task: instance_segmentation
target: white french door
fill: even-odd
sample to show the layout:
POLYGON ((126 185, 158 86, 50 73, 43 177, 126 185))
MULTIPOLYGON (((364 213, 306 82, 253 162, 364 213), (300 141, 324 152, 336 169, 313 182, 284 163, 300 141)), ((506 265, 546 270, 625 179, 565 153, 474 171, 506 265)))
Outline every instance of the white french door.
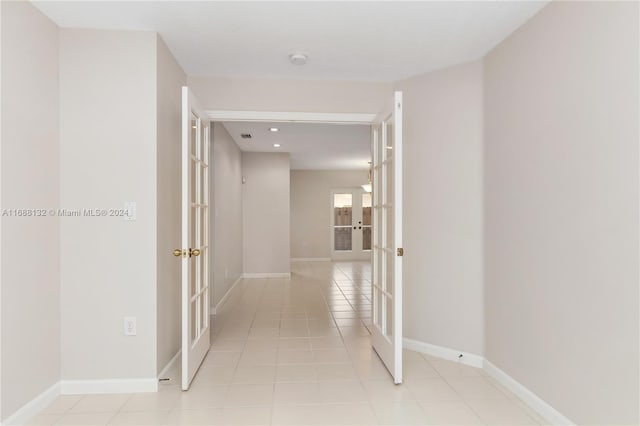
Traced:
POLYGON ((361 188, 344 188, 331 191, 331 246, 332 260, 371 260, 372 230, 372 195, 361 188))
POLYGON ((210 347, 209 316, 209 176, 210 124, 189 88, 183 86, 182 95, 182 248, 174 250, 174 255, 181 257, 182 267, 182 378, 181 385, 183 390, 188 390, 191 382, 210 347))
POLYGON ((402 383, 402 258, 403 254, 402 241, 402 92, 395 92, 392 101, 383 112, 378 115, 372 127, 373 219, 372 310, 372 345, 393 377, 395 384, 402 383))

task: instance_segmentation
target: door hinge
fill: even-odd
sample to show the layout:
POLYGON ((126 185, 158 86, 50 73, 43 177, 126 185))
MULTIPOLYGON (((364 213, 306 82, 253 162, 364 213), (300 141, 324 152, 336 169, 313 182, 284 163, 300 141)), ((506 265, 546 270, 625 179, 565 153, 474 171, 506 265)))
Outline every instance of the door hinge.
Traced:
POLYGON ((397 248, 397 256, 402 257, 404 254, 404 249, 402 248, 397 248))

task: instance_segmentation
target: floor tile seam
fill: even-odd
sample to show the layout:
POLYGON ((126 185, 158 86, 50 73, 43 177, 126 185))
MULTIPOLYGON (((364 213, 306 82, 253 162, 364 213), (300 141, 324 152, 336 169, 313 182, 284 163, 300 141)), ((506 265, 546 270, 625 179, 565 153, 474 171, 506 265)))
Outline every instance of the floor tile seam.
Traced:
MULTIPOLYGON (((224 406, 226 402, 232 387, 233 383, 230 383, 227 387, 224 398, 223 399, 223 406, 224 406)), ((273 405, 273 398, 275 391, 275 383, 272 383, 271 386, 272 390, 271 397, 271 405, 273 405)), ((239 383, 235 385, 247 386, 246 385, 251 386, 255 386, 257 385, 262 386, 266 386, 269 384, 247 384, 239 383)), ((266 404, 257 404, 259 405, 254 405, 257 406, 266 406, 266 404)), ((247 405, 250 406, 254 406, 252 405, 247 405)))
MULTIPOLYGON (((467 401, 468 400, 463 400, 468 407, 486 424, 489 424, 480 413, 471 406, 467 401)), ((521 407, 517 407, 519 411, 520 411, 524 414, 531 420, 532 420, 534 424, 539 424, 537 425, 541 424, 525 410, 521 407)), ((475 398, 475 400, 496 400, 503 401, 503 399, 490 398, 475 398)), ((513 402, 513 400, 512 399, 507 397, 507 401, 513 402)), ((527 408, 529 408, 528 405, 527 408)))
MULTIPOLYGON (((150 408, 138 409, 120 410, 117 414, 124 413, 129 413, 150 412, 163 412, 172 410, 175 406, 171 406, 171 408, 166 408, 154 409, 150 408)), ((173 405, 177 406, 177 403, 173 405)))
POLYGON ((120 412, 119 410, 118 412, 114 413, 109 419, 106 423, 106 425, 110 425, 115 419, 120 412))
MULTIPOLYGON (((113 413, 118 414, 119 414, 127 403, 132 399, 134 394, 128 394, 128 396, 124 403, 120 405, 120 407, 113 413)), ((114 395, 119 395, 117 394, 84 394, 83 396, 74 406, 78 404, 83 399, 88 396, 94 396, 101 395, 99 396, 114 395)), ((108 413, 113 411, 91 411, 87 412, 75 413, 77 414, 104 413, 108 413)))
POLYGON ((509 399, 507 395, 501 390, 487 380, 482 376, 442 376, 443 380, 464 400, 462 396, 449 381, 450 379, 463 378, 471 378, 482 377, 484 382, 488 383, 491 387, 498 391, 503 397, 499 398, 468 398, 471 399, 481 400, 488 399, 494 400, 499 399, 509 399))
POLYGON ((471 412, 475 415, 486 425, 490 424, 467 402, 467 400, 463 399, 462 400, 463 404, 468 407, 471 412))
MULTIPOLYGON (((448 385, 459 397, 461 402, 466 406, 485 424, 489 424, 487 420, 476 411, 468 402, 467 398, 463 397, 461 393, 451 385, 445 376, 441 376, 442 378, 448 385)), ((505 398, 470 398, 468 399, 483 400, 509 400, 508 396, 504 394, 505 398)), ((536 423, 535 419, 533 419, 526 413, 524 413, 536 423)), ((503 395, 504 393, 498 389, 503 395)), ((496 387, 492 385, 494 388, 496 387)))
MULTIPOLYGON (((438 377, 430 378, 416 379, 419 380, 426 380, 438 378, 442 379, 451 389, 459 398, 461 400, 462 400, 462 396, 458 394, 458 393, 449 383, 444 380, 444 377, 439 374, 439 376, 438 377)), ((416 401, 421 401, 418 397, 417 393, 412 390, 410 386, 407 386, 407 389, 410 393, 414 397, 416 401)), ((406 386, 406 382, 404 378, 403 377, 402 385, 406 386)))
MULTIPOLYGON (((233 373, 231 374, 231 378, 235 377, 236 374, 243 354, 244 354, 244 348, 241 352, 240 357, 239 355, 238 361, 233 368, 233 373)), ((246 346, 246 342, 245 345, 244 344, 243 348, 246 346)), ((207 352, 207 356, 208 354, 210 352, 207 352)), ((194 377, 195 379, 195 374, 194 377)), ((227 391, 228 393, 228 388, 227 391)), ((226 398, 226 393, 225 396, 226 398)), ((205 358, 206 360, 206 357, 205 358)))
MULTIPOLYGON (((50 414, 61 414, 63 415, 70 412, 75 406, 88 394, 83 394, 68 408, 62 413, 45 413, 46 408, 39 413, 37 414, 45 414, 49 415, 50 414)), ((61 394, 57 397, 72 396, 76 396, 74 395, 63 395, 61 394)))
POLYGON ((53 423, 54 425, 58 425, 63 418, 68 415, 77 416, 84 415, 105 414, 111 414, 111 415, 105 424, 105 425, 109 425, 115 418, 119 413, 120 412, 106 411, 97 411, 93 412, 82 412, 72 413, 70 412, 62 416, 53 423))

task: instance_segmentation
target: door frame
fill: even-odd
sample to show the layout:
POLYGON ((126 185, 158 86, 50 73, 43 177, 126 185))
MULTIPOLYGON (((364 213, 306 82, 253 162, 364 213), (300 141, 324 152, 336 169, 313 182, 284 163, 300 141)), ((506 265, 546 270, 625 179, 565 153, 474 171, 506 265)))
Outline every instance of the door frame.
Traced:
POLYGON ((285 122, 308 123, 341 124, 370 124, 374 123, 377 114, 363 113, 322 113, 300 112, 253 111, 215 110, 205 110, 204 112, 211 121, 241 121, 264 122, 285 122))
MULTIPOLYGON (((378 113, 329 113, 307 112, 277 111, 250 111, 228 110, 212 110, 202 109, 202 119, 207 119, 210 123, 210 143, 214 144, 213 131, 214 122, 235 121, 265 122, 321 123, 324 124, 355 124, 370 125, 374 123, 378 113)), ((216 219, 215 215, 209 214, 209 228, 211 233, 215 228, 215 223, 216 219)), ((212 166, 213 146, 209 151, 210 156, 209 161, 212 166)), ((179 360, 180 351, 172 360, 170 364, 179 360)), ((209 301, 209 316, 213 311, 209 301)), ((213 276, 210 275, 210 286, 213 282, 213 276)), ((210 253, 215 256, 213 248, 210 253)), ((213 273, 213 268, 210 268, 210 272, 213 273)), ((182 334, 182 325, 180 325, 181 333, 182 334)), ((182 346, 182 335, 180 341, 182 346)), ((213 203, 213 198, 209 201, 213 203)), ((210 296, 213 292, 209 291, 210 296)))

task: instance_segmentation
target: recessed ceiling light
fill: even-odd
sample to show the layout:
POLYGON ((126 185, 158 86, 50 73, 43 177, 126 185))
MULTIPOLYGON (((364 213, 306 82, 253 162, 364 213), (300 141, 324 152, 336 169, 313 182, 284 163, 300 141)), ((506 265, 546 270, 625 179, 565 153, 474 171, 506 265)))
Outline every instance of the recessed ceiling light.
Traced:
POLYGON ((279 128, 275 127, 270 127, 269 130, 271 132, 278 132, 279 130, 279 128))
POLYGON ((274 148, 278 148, 282 146, 281 145, 277 143, 274 143, 273 146, 274 148))
POLYGON ((289 59, 292 64, 297 65, 303 65, 307 63, 308 59, 308 55, 307 55, 303 53, 293 53, 289 55, 289 59))

